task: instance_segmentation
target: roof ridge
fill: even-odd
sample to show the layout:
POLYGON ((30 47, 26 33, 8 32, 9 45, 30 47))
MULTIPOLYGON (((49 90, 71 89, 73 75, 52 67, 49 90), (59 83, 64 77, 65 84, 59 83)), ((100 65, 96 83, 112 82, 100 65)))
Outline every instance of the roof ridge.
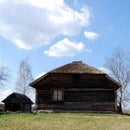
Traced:
POLYGON ((84 63, 81 61, 74 61, 70 63, 69 63, 57 68, 50 71, 50 73, 60 73, 58 72, 63 73, 88 73, 91 74, 89 73, 96 74, 106 74, 104 72, 94 67, 84 63))

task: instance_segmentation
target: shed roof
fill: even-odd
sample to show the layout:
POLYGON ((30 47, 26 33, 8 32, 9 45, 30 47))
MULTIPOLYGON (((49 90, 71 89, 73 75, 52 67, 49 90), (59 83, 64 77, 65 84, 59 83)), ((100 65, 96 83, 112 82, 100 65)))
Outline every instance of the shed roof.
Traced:
POLYGON ((8 102, 12 102, 12 98, 16 99, 14 100, 20 103, 29 104, 33 104, 33 103, 30 98, 23 94, 13 92, 12 94, 11 94, 2 101, 2 102, 7 103, 8 102))

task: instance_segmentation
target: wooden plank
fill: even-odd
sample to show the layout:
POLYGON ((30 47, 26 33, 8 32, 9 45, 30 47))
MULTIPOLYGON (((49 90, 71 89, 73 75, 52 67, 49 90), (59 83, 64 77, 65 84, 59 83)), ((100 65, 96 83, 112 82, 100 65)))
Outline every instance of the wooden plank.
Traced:
POLYGON ((66 90, 64 91, 113 91, 113 89, 101 88, 70 88, 66 90))

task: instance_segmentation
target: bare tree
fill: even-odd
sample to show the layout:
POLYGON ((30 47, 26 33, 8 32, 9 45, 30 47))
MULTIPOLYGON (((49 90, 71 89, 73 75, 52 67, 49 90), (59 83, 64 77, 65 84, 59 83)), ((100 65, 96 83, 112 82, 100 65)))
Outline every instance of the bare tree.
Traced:
POLYGON ((9 70, 7 66, 1 63, 0 64, 0 88, 1 88, 9 81, 10 77, 10 75, 9 70))
POLYGON ((22 60, 19 65, 18 73, 17 77, 16 90, 21 93, 25 95, 27 95, 33 92, 33 88, 30 87, 29 84, 32 80, 33 79, 31 67, 28 62, 28 58, 27 58, 23 60, 22 60))
POLYGON ((130 82, 130 62, 127 55, 119 48, 115 50, 111 57, 106 59, 105 67, 106 67, 110 70, 111 74, 115 80, 116 80, 120 83, 121 87, 119 89, 118 96, 118 100, 120 108, 120 112, 122 113, 122 108, 123 102, 128 101, 128 95, 125 91, 128 86, 128 85, 130 82))

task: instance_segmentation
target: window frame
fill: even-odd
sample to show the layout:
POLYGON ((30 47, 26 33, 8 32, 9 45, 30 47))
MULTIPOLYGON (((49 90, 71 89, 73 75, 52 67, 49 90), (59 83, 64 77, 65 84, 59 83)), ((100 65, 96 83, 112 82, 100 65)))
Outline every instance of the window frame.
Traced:
POLYGON ((54 90, 53 88, 52 98, 54 102, 63 102, 64 98, 64 93, 63 89, 59 88, 55 88, 54 90))

